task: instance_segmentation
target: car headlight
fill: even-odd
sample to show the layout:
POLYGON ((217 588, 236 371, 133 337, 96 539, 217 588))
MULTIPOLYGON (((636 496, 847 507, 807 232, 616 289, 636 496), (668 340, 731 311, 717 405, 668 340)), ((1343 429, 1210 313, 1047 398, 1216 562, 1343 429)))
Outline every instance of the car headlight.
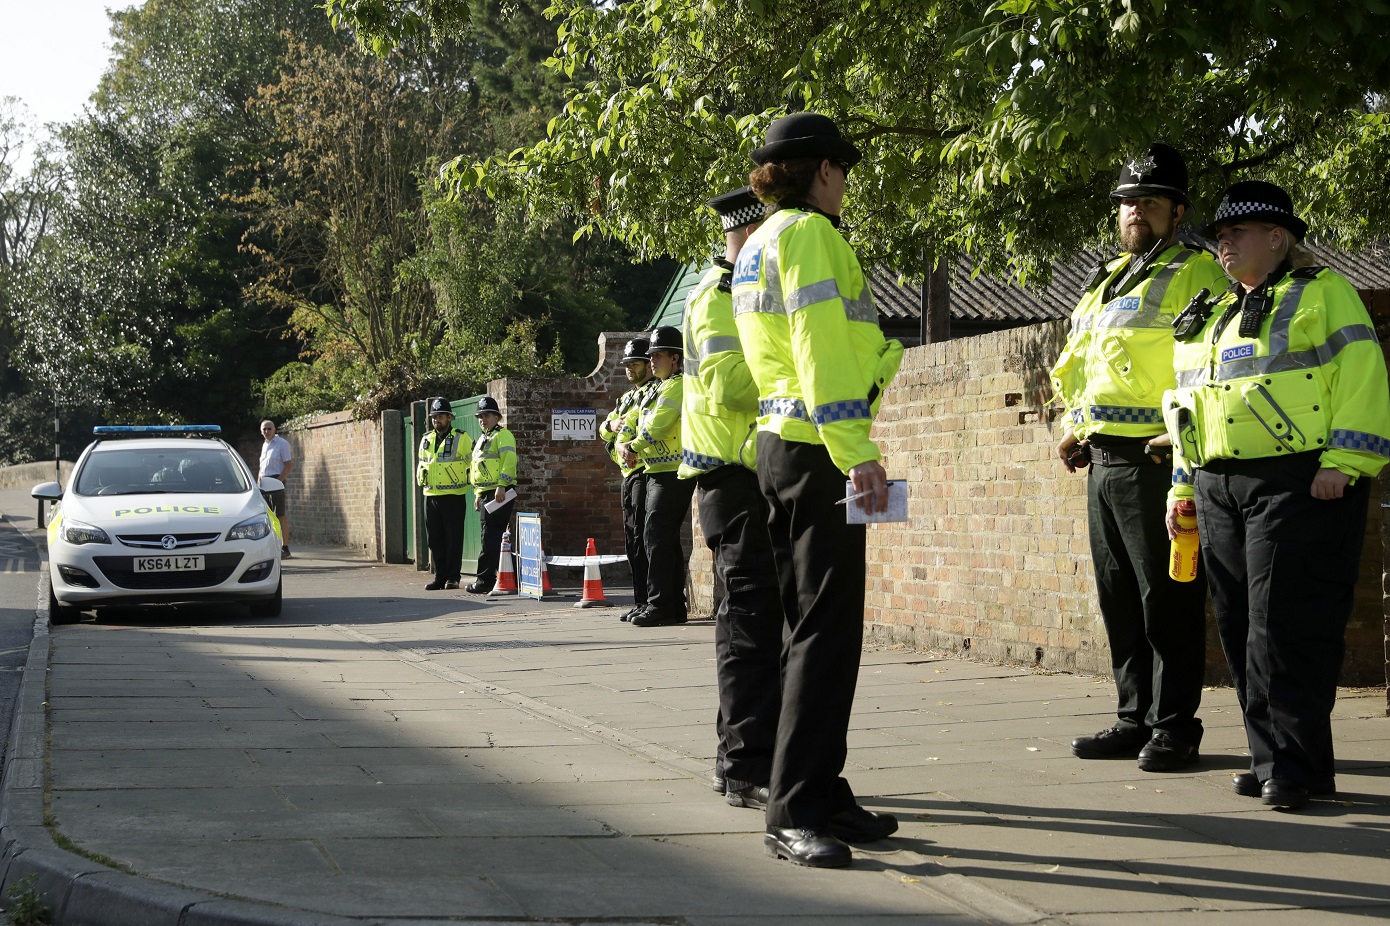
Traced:
POLYGON ((269 535, 272 530, 269 519, 266 515, 262 514, 237 524, 227 534, 227 541, 242 540, 259 540, 269 535))
POLYGON ((83 522, 70 519, 63 520, 62 536, 66 542, 76 545, 94 543, 111 544, 110 539, 106 532, 100 528, 83 522))

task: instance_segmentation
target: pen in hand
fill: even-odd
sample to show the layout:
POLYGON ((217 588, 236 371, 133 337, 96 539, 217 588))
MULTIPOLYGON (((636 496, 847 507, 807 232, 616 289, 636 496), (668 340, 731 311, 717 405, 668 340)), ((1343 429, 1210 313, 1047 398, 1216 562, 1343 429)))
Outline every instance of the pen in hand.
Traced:
POLYGON ((851 501, 853 501, 874 494, 874 490, 869 490, 837 500, 834 504, 837 505, 844 505, 851 501))

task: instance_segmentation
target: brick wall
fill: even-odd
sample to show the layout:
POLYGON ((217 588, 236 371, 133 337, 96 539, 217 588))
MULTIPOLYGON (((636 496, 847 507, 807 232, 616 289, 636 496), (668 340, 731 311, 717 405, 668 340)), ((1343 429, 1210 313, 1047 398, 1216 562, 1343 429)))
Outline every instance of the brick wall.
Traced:
MULTIPOLYGON (((381 429, 378 421, 353 420, 350 411, 320 416, 279 433, 291 445, 294 467, 286 486, 291 547, 295 542, 332 545, 352 549, 371 559, 383 559, 382 510, 381 429)), ((258 465, 261 441, 248 442, 238 447, 254 473, 258 465)))

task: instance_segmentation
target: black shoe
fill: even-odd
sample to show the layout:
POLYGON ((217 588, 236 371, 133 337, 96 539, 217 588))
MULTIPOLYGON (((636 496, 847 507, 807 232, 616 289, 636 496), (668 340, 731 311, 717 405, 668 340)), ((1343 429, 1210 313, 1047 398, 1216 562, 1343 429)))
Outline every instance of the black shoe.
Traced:
POLYGON ((724 791, 726 802, 731 806, 762 810, 766 808, 769 797, 769 790, 767 786, 751 785, 744 788, 724 791))
POLYGON ((888 813, 871 811, 856 805, 853 809, 842 811, 829 818, 827 828, 833 836, 847 843, 873 842, 888 837, 898 829, 898 823, 895 817, 888 813))
POLYGON ((444 583, 444 588, 447 590, 457 590, 459 587, 459 582, 456 580, 449 580, 444 583))
POLYGON ((821 868, 835 868, 848 867, 852 861, 852 853, 848 846, 825 831, 795 828, 767 827, 764 839, 765 852, 769 856, 786 859, 798 865, 821 868))
POLYGON ((446 584, 442 581, 436 580, 429 583, 425 586, 426 590, 434 591, 443 589, 446 584))
POLYGON ((687 623, 686 615, 677 615, 659 611, 653 608, 648 607, 634 615, 630 621, 633 625, 642 627, 676 625, 687 623))
MULTIPOLYGON (((1239 795, 1249 797, 1262 797, 1262 785, 1255 773, 1248 771, 1234 775, 1232 779, 1232 789, 1239 795)), ((1330 779, 1307 786, 1308 795, 1315 797, 1325 797, 1335 795, 1336 791, 1335 779, 1330 779)))
POLYGON ((465 587, 465 591, 475 594, 483 594, 489 592, 492 586, 476 581, 465 587))
POLYGON ((1239 795, 1247 797, 1260 797, 1262 789, 1261 783, 1253 771, 1246 771, 1233 776, 1231 784, 1234 791, 1239 795))
POLYGON ((1149 735, 1140 728, 1123 728, 1117 725, 1090 736, 1079 737, 1072 742, 1071 747, 1074 756, 1084 759, 1124 758, 1134 758, 1149 741, 1149 735))
POLYGON ((1199 756, 1197 747, 1182 742, 1166 731, 1156 731, 1146 745, 1138 752, 1138 769, 1148 772, 1166 772, 1175 771, 1197 764, 1199 756))
POLYGON ((282 560, 287 559, 293 557, 288 546, 282 546, 281 551, 281 556, 282 560))
POLYGON ((710 781, 712 789, 716 792, 722 794, 727 793, 727 784, 725 776, 717 769, 712 772, 710 781))
POLYGON ((1288 779, 1271 779, 1263 783, 1261 790, 1261 804, 1285 810, 1297 810, 1306 806, 1309 799, 1309 789, 1301 784, 1288 779))

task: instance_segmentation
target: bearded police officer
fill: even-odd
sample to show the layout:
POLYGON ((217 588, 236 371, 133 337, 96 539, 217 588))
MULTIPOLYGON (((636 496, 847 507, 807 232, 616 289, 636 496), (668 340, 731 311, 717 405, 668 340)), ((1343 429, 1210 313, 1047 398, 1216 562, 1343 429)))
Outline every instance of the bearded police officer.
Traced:
POLYGON ((476 579, 465 589, 474 594, 490 592, 495 584, 503 536, 508 528, 515 505, 515 496, 508 500, 507 491, 515 489, 517 478, 517 457, 515 440, 511 432, 501 425, 500 405, 492 396, 481 396, 475 413, 483 432, 473 446, 471 475, 476 491, 474 503, 482 522, 482 548, 478 561, 476 579))
POLYGON ((759 394, 757 469, 760 488, 769 508, 769 528, 784 614, 782 702, 766 812, 765 853, 812 867, 845 867, 853 861, 847 842, 869 842, 889 836, 898 826, 892 815, 863 809, 842 774, 847 754, 847 735, 860 661, 864 615, 866 532, 863 524, 848 524, 843 505, 849 480, 862 510, 887 510, 888 490, 882 455, 870 434, 881 396, 901 362, 902 344, 883 338, 867 279, 854 252, 837 229, 848 173, 862 156, 826 115, 802 112, 775 120, 753 158, 758 167, 748 178, 758 198, 769 206, 767 220, 741 247, 732 280, 735 320, 741 346, 759 394))
POLYGON ((635 454, 644 469, 646 486, 646 514, 643 531, 648 563, 647 603, 629 617, 632 624, 642 627, 686 623, 688 606, 685 597, 686 558, 681 541, 681 528, 688 517, 693 484, 678 478, 681 442, 682 374, 683 344, 679 328, 662 325, 651 332, 649 353, 656 383, 641 404, 636 435, 630 441, 618 443, 621 451, 635 454))
POLYGON ((1371 321, 1356 291, 1343 276, 1316 265, 1298 245, 1308 229, 1285 190, 1263 181, 1245 181, 1228 188, 1206 232, 1218 240, 1220 263, 1233 281, 1230 291, 1192 305, 1175 329, 1177 384, 1165 397, 1165 417, 1176 451, 1171 503, 1195 496, 1202 556, 1210 577, 1218 627, 1243 714, 1252 765, 1232 781, 1236 793, 1260 798, 1265 805, 1293 811, 1335 790, 1332 712, 1365 531, 1371 481, 1390 459, 1390 398, 1385 361, 1371 321))
POLYGON ((728 804, 761 809, 766 807, 780 701, 780 666, 782 611, 767 526, 768 510, 755 473, 758 393, 743 353, 733 315, 731 276, 741 245, 763 220, 764 207, 747 186, 709 200, 723 225, 726 249, 687 297, 683 337, 688 350, 683 401, 681 478, 696 481, 700 523, 723 593, 716 612, 715 648, 719 697, 716 787, 722 778, 728 804))
POLYGON ((1179 224, 1188 205, 1186 164, 1176 149, 1155 143, 1125 163, 1111 198, 1117 205, 1122 254, 1094 269, 1073 317, 1071 333, 1052 372, 1053 387, 1066 412, 1057 451, 1069 473, 1090 463, 1087 485, 1089 535, 1100 606, 1110 646, 1118 697, 1117 722, 1099 733, 1074 739, 1072 753, 1083 759, 1138 757, 1139 768, 1154 772, 1178 770, 1196 763, 1203 729, 1197 716, 1205 667, 1205 579, 1182 583, 1169 577, 1169 542, 1161 522, 1171 475, 1161 412, 1161 396, 1174 384, 1172 322, 1199 290, 1224 291, 1226 278, 1209 253, 1184 246, 1177 238, 1179 224))
POLYGON ((427 402, 432 428, 422 439, 419 446, 416 479, 425 497, 426 527, 434 579, 424 587, 429 590, 459 588, 471 453, 473 448, 472 439, 466 432, 453 427, 454 416, 449 401, 442 397, 434 397, 427 402))
POLYGON ((622 359, 626 377, 632 387, 624 393, 599 428, 600 437, 623 477, 620 499, 623 513, 625 548, 633 582, 634 606, 620 616, 626 622, 647 604, 648 565, 643 532, 646 509, 646 487, 643 464, 635 453, 619 450, 619 443, 630 443, 636 436, 638 420, 642 404, 658 383, 652 376, 649 353, 650 341, 643 337, 627 341, 622 359))

